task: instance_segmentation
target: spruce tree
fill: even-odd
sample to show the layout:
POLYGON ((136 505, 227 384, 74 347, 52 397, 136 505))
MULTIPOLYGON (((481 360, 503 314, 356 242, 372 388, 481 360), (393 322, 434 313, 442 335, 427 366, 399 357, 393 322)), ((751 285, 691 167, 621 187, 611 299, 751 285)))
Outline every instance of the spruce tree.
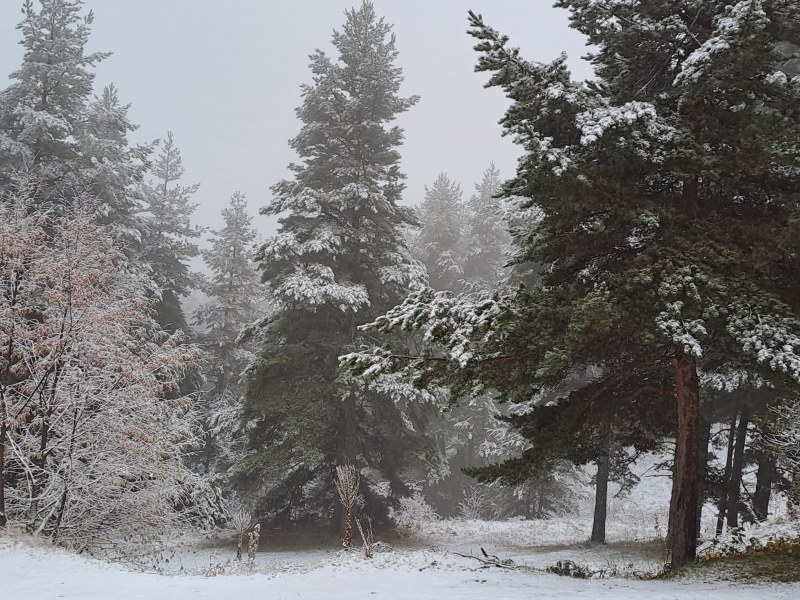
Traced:
POLYGON ((188 328, 180 301, 201 284, 201 278, 191 270, 188 260, 199 255, 199 248, 192 240, 202 235, 202 229, 191 223, 191 216, 197 205, 191 202, 191 197, 198 190, 198 185, 183 186, 179 183, 184 173, 180 151, 173 141, 173 133, 169 132, 152 166, 151 180, 144 190, 144 223, 145 229, 141 259, 149 266, 154 283, 159 290, 160 299, 157 305, 157 320, 161 326, 170 331, 188 328))
POLYGON ((337 358, 364 338, 358 327, 402 300, 410 287, 423 277, 417 263, 408 257, 402 235, 403 228, 416 224, 411 209, 397 205, 404 187, 397 148, 402 143, 403 131, 391 122, 418 101, 398 96, 403 71, 395 65, 397 52, 391 26, 377 17, 372 4, 366 1, 357 9, 347 10, 345 26, 332 34, 337 59, 317 50, 311 57, 312 84, 303 86, 303 104, 296 112, 302 123, 301 132, 289 143, 303 161, 290 167, 295 176, 272 187, 274 197, 261 213, 281 216, 279 232, 262 246, 257 257, 275 312, 259 331, 261 348, 249 371, 244 419, 250 424, 250 455, 236 467, 238 488, 262 518, 329 520, 333 514, 335 465, 353 464, 362 471, 362 488, 374 517, 385 517, 387 505, 405 490, 402 468, 413 463, 406 458, 422 452, 408 418, 386 394, 374 389, 360 389, 340 377, 337 358))
POLYGON ((202 396, 202 405, 199 409, 204 431, 204 442, 200 454, 200 462, 205 472, 224 471, 236 458, 240 443, 239 420, 241 416, 245 385, 241 377, 253 354, 237 342, 241 331, 256 320, 263 294, 252 258, 257 233, 252 227, 252 218, 247 211, 247 201, 244 194, 236 192, 221 213, 224 225, 222 229, 212 232, 211 247, 202 251, 202 256, 212 274, 204 290, 210 299, 194 313, 194 322, 200 330, 199 335, 207 350, 205 372, 213 384, 213 388, 202 396))
POLYGON ((129 105, 121 104, 116 87, 112 84, 104 88, 101 95, 88 104, 83 121, 76 127, 76 136, 80 157, 76 162, 76 168, 67 177, 68 185, 78 191, 87 192, 97 199, 100 222, 109 227, 114 237, 122 246, 129 261, 138 259, 142 251, 143 231, 145 227, 142 216, 144 194, 144 177, 150 165, 150 156, 154 144, 138 145, 131 146, 127 136, 138 128, 128 117, 129 105))
POLYGON ((463 232, 465 225, 465 211, 462 201, 462 192, 460 186, 450 180, 446 173, 441 173, 429 189, 426 185, 424 201, 417 207, 417 216, 421 225, 419 230, 410 241, 413 255, 426 266, 430 287, 439 290, 455 290, 457 281, 462 278, 464 261, 463 232))
POLYGON ((473 287, 481 287, 488 289, 495 287, 505 275, 503 267, 509 259, 507 255, 510 249, 509 225, 506 219, 503 201, 498 197, 502 190, 502 183, 499 171, 492 162, 484 172, 480 182, 475 184, 475 192, 467 202, 468 216, 464 245, 466 252, 463 269, 463 278, 473 287))
POLYGON ((0 94, 0 185, 7 185, 13 170, 24 170, 36 176, 46 191, 42 196, 47 196, 70 170, 70 163, 79 153, 76 133, 84 118, 85 107, 91 95, 94 75, 89 68, 110 55, 106 53, 85 53, 93 17, 92 11, 82 17, 83 0, 41 0, 39 11, 35 10, 32 0, 26 0, 23 9, 24 17, 18 28, 23 34, 22 44, 25 49, 22 66, 10 76, 12 84, 0 94))

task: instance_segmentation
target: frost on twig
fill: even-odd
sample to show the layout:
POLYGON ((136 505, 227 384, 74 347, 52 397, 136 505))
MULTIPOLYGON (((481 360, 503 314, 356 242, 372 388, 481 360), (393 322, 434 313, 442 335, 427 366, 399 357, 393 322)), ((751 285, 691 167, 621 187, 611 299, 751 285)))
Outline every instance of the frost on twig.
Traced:
POLYGON ((338 465, 336 469, 335 487, 345 512, 344 517, 344 534, 342 540, 344 548, 349 549, 352 547, 352 511, 358 497, 359 482, 360 478, 357 469, 352 465, 338 465))
POLYGON ((249 564, 253 564, 255 561, 255 556, 259 546, 260 538, 260 523, 257 523, 253 528, 253 529, 248 535, 248 560, 249 564))
POLYGON ((356 524, 362 541, 365 558, 370 559, 374 556, 375 545, 371 522, 371 518, 367 517, 367 526, 366 535, 360 519, 356 519, 356 524))
POLYGON ((244 542, 244 537, 248 530, 253 519, 251 515, 242 509, 237 512, 232 518, 230 522, 230 526, 237 535, 237 546, 236 559, 240 561, 242 558, 242 553, 244 542))

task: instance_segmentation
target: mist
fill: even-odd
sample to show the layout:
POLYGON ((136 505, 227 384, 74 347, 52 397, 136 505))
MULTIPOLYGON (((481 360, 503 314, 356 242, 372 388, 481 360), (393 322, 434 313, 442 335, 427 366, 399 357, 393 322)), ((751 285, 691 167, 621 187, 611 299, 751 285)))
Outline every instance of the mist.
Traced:
POLYGON ((21 599, 170 597, 453 598, 594 597, 796 597, 800 592, 795 556, 800 544, 800 228, 800 0, 742 0, 738 2, 579 0, 536 1, 308 0, 2 0, 0 21, 0 596, 21 599))

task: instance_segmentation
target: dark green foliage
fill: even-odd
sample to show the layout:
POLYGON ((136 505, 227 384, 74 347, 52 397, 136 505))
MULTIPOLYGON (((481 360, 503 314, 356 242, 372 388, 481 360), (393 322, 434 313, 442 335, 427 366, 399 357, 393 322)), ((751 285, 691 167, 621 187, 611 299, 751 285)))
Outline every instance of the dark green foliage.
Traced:
MULTIPOLYGON (((797 1, 713 2, 621 2, 598 0, 562 0, 557 4, 572 10, 572 25, 587 35, 598 51, 590 57, 599 79, 588 83, 572 82, 564 55, 549 64, 529 62, 473 13, 469 18, 480 55, 477 70, 491 73, 488 85, 502 88, 512 102, 501 124, 525 150, 515 177, 504 186, 505 195, 522 197, 521 210, 542 210, 537 226, 513 228, 518 265, 540 265, 540 285, 508 294, 461 299, 427 293, 413 295, 402 307, 375 321, 376 330, 424 330, 435 345, 415 359, 387 350, 367 352, 349 360, 356 372, 403 369, 418 386, 447 381, 455 396, 477 389, 497 389, 502 399, 540 410, 543 403, 554 401, 570 418, 519 418, 533 438, 564 422, 571 442, 586 438, 588 454, 596 435, 581 436, 582 413, 597 403, 607 407, 605 423, 625 434, 637 419, 668 411, 673 367, 680 398, 685 399, 686 431, 695 429, 698 369, 710 387, 762 377, 791 386, 800 381, 800 268, 795 241, 800 191, 800 84, 779 71, 787 58, 771 50, 782 40, 798 41, 797 1), (595 383, 563 392, 575 370, 596 367, 601 374, 595 383)), ((687 509, 694 484, 681 476, 683 518, 694 519, 687 509)), ((535 462, 532 456, 507 466, 521 478, 535 462)), ((679 429, 678 447, 684 457, 697 450, 679 429)), ((681 561, 693 554, 692 540, 681 540, 681 561)), ((680 465, 681 473, 696 472, 688 457, 680 465)))
POLYGON ((419 417, 412 406, 405 412, 379 387, 361 388, 339 375, 338 357, 365 339, 357 328, 397 303, 424 275, 407 255, 401 229, 416 223, 410 210, 396 204, 404 187, 396 148, 402 141, 402 130, 390 123, 418 99, 398 97, 403 72, 394 65, 397 54, 390 26, 377 17, 370 2, 347 12, 344 28, 332 36, 339 60, 333 60, 318 50, 310 59, 314 82, 303 87, 303 105, 296 111, 304 126, 290 144, 303 161, 291 167, 295 178, 273 186, 274 199, 262 212, 281 216, 279 232, 260 249, 257 258, 275 313, 250 331, 261 348, 248 371, 248 389, 244 415, 250 434, 248 455, 234 468, 237 488, 262 517, 295 521, 332 519, 334 508, 333 476, 336 464, 354 464, 361 470, 368 511, 381 520, 393 499, 406 492, 404 476, 424 465, 425 443, 422 428, 409 426, 419 417))
POLYGON ((180 301, 200 285, 201 279, 199 275, 191 271, 188 260, 199 255, 199 249, 192 240, 200 236, 203 229, 192 224, 190 218, 197 205, 191 202, 191 196, 198 190, 198 185, 185 187, 179 183, 184 172, 180 151, 174 143, 172 133, 169 132, 153 164, 151 181, 145 188, 145 230, 142 242, 142 260, 149 266, 154 283, 160 291, 161 298, 156 307, 156 318, 160 325, 169 331, 187 329, 188 325, 180 301))

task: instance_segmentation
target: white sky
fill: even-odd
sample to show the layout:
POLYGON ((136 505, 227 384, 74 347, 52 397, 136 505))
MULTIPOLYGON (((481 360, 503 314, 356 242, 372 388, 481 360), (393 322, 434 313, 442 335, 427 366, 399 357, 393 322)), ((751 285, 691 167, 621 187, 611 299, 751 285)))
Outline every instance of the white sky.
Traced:
MULTIPOLYGON (((217 228, 219 211, 237 189, 247 194, 253 214, 270 198, 269 187, 287 174, 286 165, 295 158, 287 143, 300 129, 293 110, 300 102, 300 84, 309 81, 308 56, 315 48, 330 50, 330 34, 344 22, 343 11, 361 0, 85 0, 85 6, 96 14, 89 51, 110 51, 114 54, 97 68, 96 89, 112 82, 119 88, 122 101, 132 104, 131 118, 141 126, 132 139, 137 142, 159 138, 171 129, 184 156, 185 184, 198 183, 196 223, 217 228)), ((579 58, 586 52, 584 37, 567 27, 567 12, 551 7, 551 0, 375 0, 377 13, 395 25, 399 58, 406 80, 402 93, 421 95, 421 102, 398 120, 407 137, 401 150, 403 170, 408 176, 404 202, 416 204, 438 173, 445 170, 469 195, 484 169, 493 159, 504 177, 512 176, 519 150, 500 134, 499 121, 507 104, 500 90, 483 88, 487 75, 472 72, 477 56, 472 38, 466 34, 468 8, 484 15, 488 23, 505 34, 532 60, 550 61, 565 49, 576 78, 589 78, 592 69, 579 58)), ((21 63, 20 33, 15 28, 21 17, 22 0, 0 0, 0 86, 7 86, 6 78, 21 63)), ((255 223, 266 236, 274 230, 275 223, 259 215, 255 223)))

